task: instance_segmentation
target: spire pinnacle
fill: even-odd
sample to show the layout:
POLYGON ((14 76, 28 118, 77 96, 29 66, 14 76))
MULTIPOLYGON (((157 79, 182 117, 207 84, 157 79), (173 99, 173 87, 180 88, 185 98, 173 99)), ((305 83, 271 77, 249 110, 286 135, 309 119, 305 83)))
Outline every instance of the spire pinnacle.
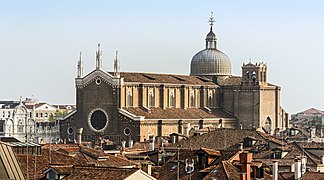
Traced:
POLYGON ((82 55, 82 51, 80 51, 79 62, 78 63, 77 70, 78 74, 77 72, 77 77, 80 78, 83 76, 83 66, 82 55))
POLYGON ((210 30, 212 31, 212 27, 213 27, 215 21, 213 16, 213 12, 211 12, 211 15, 208 21, 210 26, 210 30))
POLYGON ((118 78, 120 77, 120 68, 118 56, 118 51, 116 51, 116 54, 114 62, 114 76, 118 78))
POLYGON ((98 43, 98 49, 96 53, 96 68, 98 69, 102 67, 102 51, 100 49, 100 43, 98 43))

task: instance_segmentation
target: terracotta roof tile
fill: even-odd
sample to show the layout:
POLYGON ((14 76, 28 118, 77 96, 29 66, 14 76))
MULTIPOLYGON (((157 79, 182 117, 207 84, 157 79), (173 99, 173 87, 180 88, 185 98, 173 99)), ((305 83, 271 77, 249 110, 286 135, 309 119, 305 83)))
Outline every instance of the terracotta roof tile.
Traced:
POLYGON ((242 77, 238 76, 231 76, 227 78, 220 82, 219 83, 220 86, 240 86, 242 81, 242 77))
POLYGON ((148 83, 152 83, 179 84, 200 85, 209 85, 218 86, 210 80, 202 77, 185 75, 171 74, 156 74, 150 73, 130 72, 121 72, 120 74, 123 79, 124 77, 124 82, 129 82, 148 83))
POLYGON ((150 112, 147 111, 139 107, 128 107, 130 108, 125 108, 123 109, 137 116, 145 116, 145 119, 192 119, 213 118, 235 118, 235 117, 219 108, 213 108, 211 109, 211 113, 209 113, 205 110, 200 108, 190 108, 186 109, 178 108, 165 108, 167 109, 159 108, 150 108, 150 112))

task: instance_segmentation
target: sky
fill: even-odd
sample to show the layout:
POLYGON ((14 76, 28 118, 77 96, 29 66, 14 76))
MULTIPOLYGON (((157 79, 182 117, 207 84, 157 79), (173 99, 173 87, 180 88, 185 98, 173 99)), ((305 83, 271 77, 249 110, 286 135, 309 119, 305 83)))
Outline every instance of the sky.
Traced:
POLYGON ((188 75, 190 71, 190 62, 195 53, 205 48, 205 37, 209 30, 208 20, 212 11, 216 21, 213 29, 218 39, 218 48, 230 57, 233 75, 240 75, 243 62, 265 62, 268 66, 268 82, 281 86, 281 104, 288 113, 296 113, 312 107, 324 110, 324 69, 324 20, 324 0, 290 0, 282 1, 278 0, 266 1, 253 0, 239 1, 229 0, 225 1, 213 0, 196 1, 192 0, 180 1, 169 0, 157 1, 140 1, 78 0, 37 1, 33 0, 0 0, 0 100, 19 100, 20 96, 24 98, 31 97, 53 104, 75 104, 75 88, 74 79, 77 73, 76 69, 80 51, 83 51, 84 69, 85 75, 95 68, 95 52, 99 42, 103 51, 103 68, 108 71, 112 71, 115 51, 119 50, 120 67, 123 72, 145 72, 181 74, 188 75))

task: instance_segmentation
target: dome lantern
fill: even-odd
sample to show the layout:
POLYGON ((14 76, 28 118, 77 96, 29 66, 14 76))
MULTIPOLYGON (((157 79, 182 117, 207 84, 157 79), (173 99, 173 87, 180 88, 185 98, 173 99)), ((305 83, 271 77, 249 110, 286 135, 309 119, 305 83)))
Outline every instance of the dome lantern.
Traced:
POLYGON ((210 20, 209 18, 210 31, 207 35, 205 41, 206 39, 206 47, 205 49, 200 51, 194 55, 191 61, 191 70, 190 74, 193 75, 198 75, 205 76, 209 78, 211 78, 211 76, 221 76, 223 77, 231 75, 231 63, 229 57, 224 53, 217 49, 217 39, 215 34, 212 29, 213 29, 214 22, 215 22, 213 17, 211 14, 210 20))

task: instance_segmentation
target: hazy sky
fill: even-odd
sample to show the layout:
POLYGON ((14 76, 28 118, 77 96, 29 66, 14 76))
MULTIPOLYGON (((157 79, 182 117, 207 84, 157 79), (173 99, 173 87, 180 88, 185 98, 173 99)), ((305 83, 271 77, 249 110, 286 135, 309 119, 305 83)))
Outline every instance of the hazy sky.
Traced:
POLYGON ((242 62, 266 62, 268 66, 268 81, 282 87, 281 104, 289 113, 295 113, 310 107, 314 107, 324 110, 324 69, 324 1, 286 0, 258 1, 260 0, 230 1, 199 1, 195 0, 177 1, 172 0, 154 1, 110 1, 106 0, 98 1, 72 0, 50 1, 0 0, 0 83, 0 100, 18 100, 20 96, 31 97, 54 104, 75 104, 75 87, 76 67, 80 51, 83 51, 85 73, 92 71, 95 66, 95 53, 98 42, 102 44, 104 69, 111 72, 113 68, 114 51, 118 50, 121 63, 121 71, 189 74, 190 62, 194 54, 205 47, 205 37, 209 30, 207 21, 212 10, 216 21, 214 30, 218 38, 218 48, 231 58, 233 75, 240 75, 242 62))

